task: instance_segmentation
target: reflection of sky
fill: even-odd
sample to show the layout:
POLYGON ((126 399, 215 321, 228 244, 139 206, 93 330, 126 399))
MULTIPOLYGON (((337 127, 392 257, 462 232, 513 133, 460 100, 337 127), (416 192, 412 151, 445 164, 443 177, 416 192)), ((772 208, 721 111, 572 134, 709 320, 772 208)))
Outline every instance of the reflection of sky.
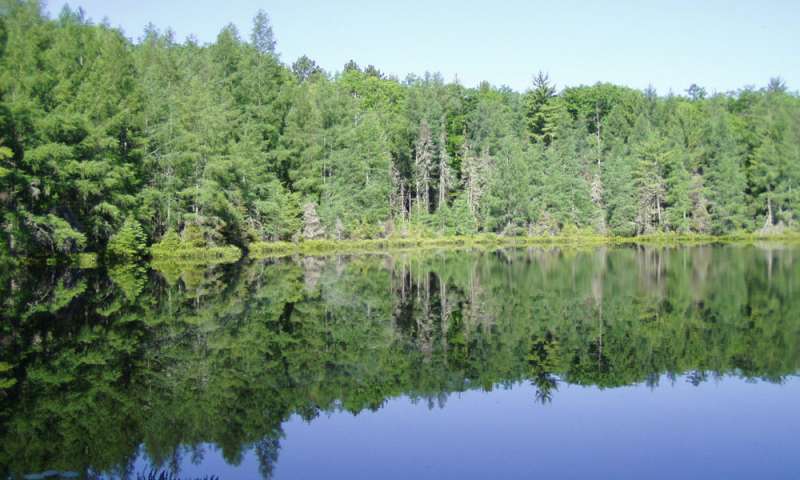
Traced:
MULTIPOLYGON (((798 439, 800 435, 800 379, 792 378, 782 385, 728 378, 721 381, 708 381, 695 388, 683 378, 673 383, 663 379, 659 388, 640 386, 604 390, 560 384, 551 404, 543 406, 535 402, 535 390, 529 383, 487 393, 475 391, 451 395, 443 409, 428 409, 427 400, 414 403, 405 398, 391 400, 378 412, 324 414, 308 424, 296 416, 284 425, 284 433, 275 474, 276 479, 342 479, 589 478, 603 479, 800 478, 798 439)), ((187 454, 182 470, 182 478, 215 473, 222 479, 259 479, 257 459, 250 450, 239 467, 227 466, 218 451, 209 446, 201 465, 191 465, 187 454)), ((146 464, 140 459, 137 471, 146 464)))

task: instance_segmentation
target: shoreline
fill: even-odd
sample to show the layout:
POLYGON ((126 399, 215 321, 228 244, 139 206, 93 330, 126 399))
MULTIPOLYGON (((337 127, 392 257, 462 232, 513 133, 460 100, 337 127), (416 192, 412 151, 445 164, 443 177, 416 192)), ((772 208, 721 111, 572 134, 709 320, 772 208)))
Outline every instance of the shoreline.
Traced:
POLYGON ((557 236, 507 237, 491 234, 467 236, 444 237, 396 238, 361 240, 312 240, 300 242, 258 242, 250 244, 244 256, 255 259, 279 257, 298 254, 305 255, 343 254, 382 251, 410 250, 435 248, 480 247, 556 247, 560 246, 573 247, 611 245, 646 245, 669 246, 694 245, 722 243, 740 243, 745 244, 765 241, 791 243, 800 242, 800 232, 786 234, 740 234, 719 236, 683 234, 662 234, 633 237, 590 236, 557 236))
MULTIPOLYGON (((160 248, 156 243, 148 249, 149 256, 142 258, 150 263, 172 263, 205 264, 231 263, 247 258, 254 260, 285 257, 294 255, 313 256, 441 249, 552 247, 581 247, 634 245, 672 247, 717 244, 752 244, 760 242, 770 242, 791 244, 800 242, 800 231, 778 234, 732 234, 719 236, 691 234, 659 234, 630 237, 621 237, 594 235, 553 236, 525 236, 515 237, 492 234, 482 234, 466 236, 436 237, 405 237, 359 240, 307 240, 295 243, 283 241, 250 243, 245 250, 233 245, 206 247, 179 247, 171 249, 160 248)), ((48 264, 59 264, 65 261, 81 268, 97 268, 103 252, 81 252, 61 257, 21 257, 17 260, 24 262, 42 261, 48 264)))

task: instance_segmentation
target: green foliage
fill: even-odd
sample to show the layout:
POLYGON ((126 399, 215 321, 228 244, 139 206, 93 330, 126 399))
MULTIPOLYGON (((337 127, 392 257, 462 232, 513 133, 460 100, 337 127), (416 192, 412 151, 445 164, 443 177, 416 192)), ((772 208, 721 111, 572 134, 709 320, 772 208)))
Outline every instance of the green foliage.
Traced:
POLYGON ((75 231, 69 223, 56 215, 50 214, 39 216, 29 214, 24 216, 23 223, 25 230, 36 243, 46 248, 51 254, 60 253, 73 253, 82 249, 86 243, 86 237, 82 233, 75 231))
POLYGON ((634 236, 637 232, 637 196, 633 165, 620 151, 612 151, 607 160, 603 175, 603 183, 605 187, 606 211, 607 223, 610 233, 620 236, 634 236))
POLYGON ((0 392, 5 389, 13 387, 18 381, 14 378, 8 378, 12 373, 12 366, 8 363, 4 362, 0 362, 0 392))
POLYGON ((347 132, 343 148, 336 151, 330 156, 327 177, 321 193, 320 215, 329 231, 335 231, 337 222, 342 223, 347 236, 354 238, 370 238, 378 232, 377 224, 388 217, 391 185, 390 174, 391 157, 389 151, 388 140, 376 115, 366 114, 351 131, 347 132))
POLYGON ((683 160, 679 155, 673 153, 667 161, 665 177, 665 186, 667 193, 665 199, 665 216, 666 228, 675 231, 683 233, 689 232, 691 227, 690 218, 692 207, 690 195, 691 185, 691 178, 684 165, 683 160))
POLYGON ((523 146, 518 142, 512 142, 507 140, 502 147, 495 160, 495 164, 484 201, 484 216, 487 220, 487 226, 493 230, 501 230, 506 231, 515 227, 521 227, 525 229, 534 220, 537 191, 540 183, 534 172, 537 161, 535 148, 530 152, 523 153, 523 146))
MULTIPOLYGON (((207 241, 203 229, 197 224, 190 223, 184 226, 181 236, 181 244, 191 248, 201 248, 207 246, 207 241)), ((169 243, 173 241, 174 237, 168 239, 169 243)), ((164 245, 159 244, 160 249, 164 247, 164 245)))
POLYGON ((74 260, 74 264, 81 269, 93 269, 98 267, 98 255, 94 253, 80 253, 75 256, 74 260))
POLYGON ((142 265, 130 263, 116 265, 108 271, 109 277, 117 287, 121 289, 127 301, 133 303, 145 287, 146 281, 146 269, 142 265))
POLYGON ((236 246, 215 246, 207 243, 203 230, 195 224, 187 224, 180 236, 172 230, 165 234, 162 240, 152 245, 150 253, 154 261, 196 261, 201 262, 205 261, 214 262, 221 260, 232 262, 238 260, 243 252, 236 246))
POLYGON ((134 217, 128 216, 120 228, 109 240, 107 247, 107 254, 111 255, 114 260, 134 260, 143 257, 146 253, 146 236, 140 223, 134 217))
POLYGON ((553 122, 551 102, 555 102, 556 87, 550 84, 548 75, 540 71, 534 79, 532 88, 526 92, 523 100, 526 108, 526 124, 531 140, 549 145, 553 139, 550 134, 553 122))
POLYGON ((460 236, 473 235, 478 232, 478 226, 476 218, 470 211, 466 196, 463 192, 455 198, 452 205, 444 204, 440 205, 435 215, 432 223, 439 232, 445 235, 456 235, 460 236))
MULTIPOLYGON (((329 413, 375 411, 388 399, 401 396, 444 404, 448 395, 469 390, 531 382, 538 393, 530 401, 560 402, 559 387, 565 384, 611 388, 689 380, 698 383, 733 376, 751 381, 784 382, 796 374, 800 359, 800 298, 795 294, 798 259, 794 247, 759 246, 586 248, 579 245, 475 250, 468 244, 456 252, 438 248, 371 255, 308 256, 228 265, 160 264, 166 282, 133 264, 122 265, 107 272, 17 269, 13 272, 19 288, 3 290, 2 329, 5 346, 0 352, 0 466, 5 477, 50 470, 111 472, 124 470, 141 451, 154 466, 167 464, 195 445, 213 444, 228 463, 235 464, 256 445, 271 452, 257 457, 264 469, 277 461, 283 423, 295 415, 310 422, 329 413)), ((341 243, 325 240, 314 242, 320 253, 341 243)), ((485 244, 504 240, 485 234, 485 244)), ((386 240, 357 242, 359 247, 386 240)))
POLYGON ((0 238, 7 256, 61 255, 111 246, 122 256, 140 256, 139 246, 119 244, 119 226, 135 216, 145 237, 156 242, 168 232, 199 227, 203 245, 244 247, 250 243, 293 240, 303 231, 302 205, 316 203, 328 239, 368 239, 391 234, 391 225, 412 223, 426 235, 485 233, 552 235, 571 225, 600 234, 629 235, 675 232, 724 235, 739 230, 773 232, 800 229, 800 98, 776 78, 763 89, 711 95, 695 85, 682 97, 605 84, 557 89, 547 74, 540 72, 524 94, 483 82, 475 88, 445 82, 440 74, 411 75, 402 82, 371 65, 362 69, 351 60, 339 74, 327 73, 304 55, 290 67, 281 63, 268 14, 259 10, 247 42, 232 24, 224 27, 210 45, 176 41, 173 33, 148 26, 141 41, 134 44, 104 23, 94 24, 81 12, 65 8, 56 20, 47 18, 38 2, 5 2, 0 32, 0 238))

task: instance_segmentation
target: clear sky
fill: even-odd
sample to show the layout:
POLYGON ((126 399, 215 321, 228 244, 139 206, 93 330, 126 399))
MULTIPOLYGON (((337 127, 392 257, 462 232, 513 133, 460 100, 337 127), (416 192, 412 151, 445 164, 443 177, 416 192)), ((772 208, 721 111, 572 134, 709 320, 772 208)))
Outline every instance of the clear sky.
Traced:
MULTIPOLYGON (((385 72, 403 78, 409 73, 441 72, 446 80, 459 79, 465 86, 473 86, 482 80, 524 91, 538 70, 546 71, 559 87, 607 81, 642 89, 651 83, 662 95, 670 90, 680 94, 693 82, 712 92, 734 90, 747 85, 764 86, 771 76, 781 76, 793 92, 800 86, 800 3, 796 0, 617 0, 483 1, 457 0, 304 0, 70 0, 71 7, 82 6, 90 18, 98 22, 104 18, 134 40, 140 38, 145 24, 151 22, 161 29, 171 27, 181 40, 192 33, 202 42, 212 42, 223 25, 233 22, 245 37, 249 36, 252 17, 259 8, 270 14, 282 61, 289 63, 305 53, 328 71, 338 71, 351 58, 361 65, 373 64, 385 72)), ((65 1, 49 0, 48 9, 55 16, 65 1)))

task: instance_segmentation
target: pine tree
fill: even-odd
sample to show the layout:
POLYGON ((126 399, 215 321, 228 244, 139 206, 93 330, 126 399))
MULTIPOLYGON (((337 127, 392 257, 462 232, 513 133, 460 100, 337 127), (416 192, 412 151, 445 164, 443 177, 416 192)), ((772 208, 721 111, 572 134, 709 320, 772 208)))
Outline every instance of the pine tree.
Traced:
POLYGON ((669 156, 664 142, 651 133, 644 141, 635 147, 636 165, 634 171, 634 177, 638 196, 637 233, 641 234, 652 233, 662 228, 664 224, 664 214, 663 209, 666 198, 666 184, 662 171, 664 165, 668 160, 669 156))
POLYGON ((143 257, 146 252, 146 236, 140 223, 132 216, 128 216, 120 228, 109 240, 107 248, 107 252, 111 255, 113 260, 134 260, 143 257))
POLYGON ((532 218, 531 209, 533 202, 533 183, 530 159, 524 154, 523 148, 518 142, 511 138, 507 138, 501 148, 495 160, 495 167, 492 171, 482 205, 484 210, 483 218, 486 218, 486 227, 509 234, 523 234, 532 218))
POLYGON ((373 237, 383 232, 380 223, 387 219, 390 211, 391 183, 391 159, 387 137, 377 114, 367 113, 361 116, 357 124, 343 133, 342 143, 343 147, 332 152, 327 159, 329 166, 329 175, 323 187, 320 208, 320 215, 327 228, 332 229, 337 221, 342 221, 346 234, 352 237, 373 237))
POLYGON ((274 55, 275 53, 276 43, 269 17, 264 10, 259 10, 253 20, 253 27, 251 35, 251 41, 254 47, 261 53, 274 55))
POLYGON ((664 197, 665 209, 664 214, 665 226, 671 230, 683 233, 689 232, 691 224, 690 216, 692 209, 691 193, 692 189, 692 178, 685 168, 683 161, 677 152, 673 151, 666 155, 666 170, 664 187, 666 191, 664 197))
POLYGON ((326 157, 335 143, 336 133, 334 129, 339 122, 325 111, 323 98, 336 96, 327 81, 321 78, 319 82, 306 82, 297 89, 293 97, 292 106, 286 117, 284 129, 274 154, 278 164, 278 168, 292 190, 306 197, 318 200, 327 176, 326 157), (330 128, 325 128, 326 118, 329 117, 330 128))
POLYGON ((767 92, 757 106, 752 119, 756 123, 753 127, 756 144, 752 151, 748 172, 750 190, 755 194, 755 210, 763 214, 763 230, 768 231, 779 221, 785 224, 794 223, 798 220, 798 190, 800 186, 800 162, 796 162, 800 154, 800 129, 792 126, 797 122, 790 112, 788 95, 782 92, 767 92))
POLYGON ((587 227, 593 224, 598 215, 595 204, 592 200, 591 183, 593 176, 592 162, 584 135, 575 127, 569 115, 561 118, 552 142, 544 152, 544 157, 542 197, 546 207, 544 211, 549 218, 547 223, 556 223, 559 229, 566 226, 579 227, 587 227))
POLYGON ((696 172, 692 177, 690 185, 689 196, 692 204, 691 219, 691 230, 698 233, 705 234, 711 233, 711 217, 708 210, 708 201, 706 197, 706 191, 703 176, 696 172))
POLYGON ((540 71, 534 78, 532 88, 525 93, 523 101, 525 106, 526 124, 528 134, 531 141, 549 144, 551 139, 546 133, 546 129, 548 122, 548 118, 552 113, 552 109, 547 108, 549 103, 555 96, 556 90, 555 86, 550 83, 548 75, 540 71))
POLYGON ((305 55, 300 57, 293 63, 291 69, 300 83, 304 82, 313 76, 323 74, 322 70, 316 63, 316 62, 305 55))
POLYGON ((715 234, 724 234, 743 229, 748 226, 747 213, 747 200, 746 196, 747 180, 744 167, 744 152, 737 143, 731 128, 731 116, 724 110, 716 107, 712 112, 712 119, 705 137, 708 142, 707 150, 708 154, 704 168, 706 180, 704 189, 708 200, 708 207, 711 218, 711 231, 715 234))
POLYGON ((636 186, 634 167, 634 160, 619 150, 612 150, 605 163, 603 174, 605 190, 606 223, 611 233, 615 235, 626 236, 632 236, 638 233, 637 219, 638 215, 638 194, 636 186))

